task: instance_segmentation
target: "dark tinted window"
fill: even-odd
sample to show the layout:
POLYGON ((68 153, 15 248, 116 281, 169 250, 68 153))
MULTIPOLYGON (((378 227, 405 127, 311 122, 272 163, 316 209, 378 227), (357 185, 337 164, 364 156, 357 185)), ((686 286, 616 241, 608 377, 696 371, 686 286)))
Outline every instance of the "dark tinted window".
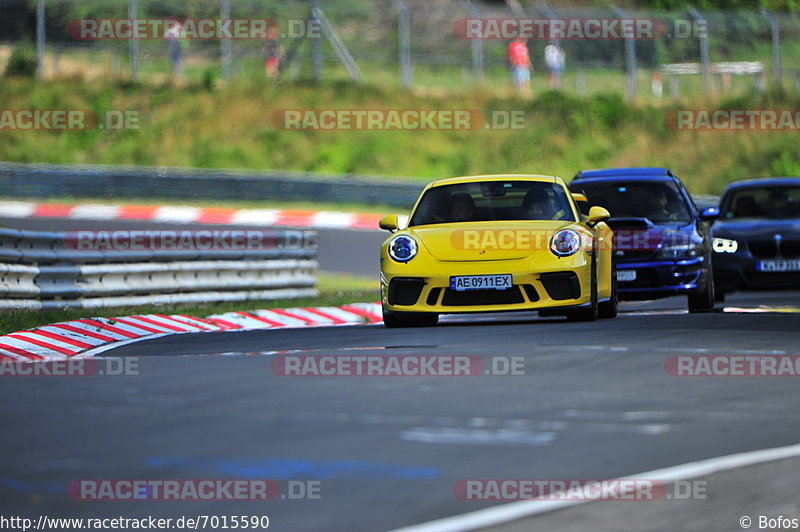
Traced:
POLYGON ((688 223, 692 219, 691 211, 679 189, 674 183, 664 182, 610 182, 594 183, 588 182, 576 184, 573 188, 586 195, 591 206, 601 206, 609 210, 612 217, 626 217, 647 218, 656 223, 675 221, 688 223))
POLYGON ((744 218, 800 218, 800 186, 775 186, 771 187, 755 188, 751 187, 735 189, 727 194, 721 207, 721 219, 744 218))
POLYGON ((441 186, 429 189, 422 198, 410 221, 410 226, 457 222, 482 221, 535 220, 555 220, 576 221, 565 189, 558 184, 545 182, 521 181, 485 181, 441 186))

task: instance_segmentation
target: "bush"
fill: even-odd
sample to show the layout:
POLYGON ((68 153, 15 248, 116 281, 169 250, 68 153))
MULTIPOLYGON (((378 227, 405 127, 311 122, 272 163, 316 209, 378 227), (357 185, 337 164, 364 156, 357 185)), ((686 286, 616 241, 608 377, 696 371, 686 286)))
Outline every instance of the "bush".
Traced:
POLYGON ((8 63, 5 73, 5 77, 35 77, 37 68, 37 60, 35 48, 28 43, 22 43, 14 48, 10 57, 8 63))

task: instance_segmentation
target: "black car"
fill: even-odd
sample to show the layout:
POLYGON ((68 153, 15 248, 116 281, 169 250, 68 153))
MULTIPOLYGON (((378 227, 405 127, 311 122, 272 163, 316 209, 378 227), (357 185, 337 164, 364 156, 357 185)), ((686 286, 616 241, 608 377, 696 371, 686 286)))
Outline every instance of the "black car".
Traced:
POLYGON ((712 251, 707 222, 715 218, 718 213, 716 208, 699 210, 678 177, 667 168, 616 168, 578 172, 570 185, 570 190, 585 195, 590 206, 597 205, 607 208, 612 216, 608 223, 614 231, 614 241, 619 299, 653 299, 678 295, 687 295, 689 312, 709 312, 713 310, 715 297, 711 263, 712 251))
POLYGON ((729 185, 721 197, 719 218, 711 228, 714 254, 714 277, 719 300, 727 293, 743 289, 785 289, 800 288, 800 178, 796 177, 781 178, 761 178, 738 181, 729 185))

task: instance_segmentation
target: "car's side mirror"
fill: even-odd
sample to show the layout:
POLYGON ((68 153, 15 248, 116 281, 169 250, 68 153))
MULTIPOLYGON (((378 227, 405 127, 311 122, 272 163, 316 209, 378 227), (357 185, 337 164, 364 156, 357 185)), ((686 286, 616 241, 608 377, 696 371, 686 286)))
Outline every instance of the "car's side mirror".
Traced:
POLYGON ((608 210, 602 207, 598 206, 593 206, 589 211, 588 219, 587 220, 587 224, 592 227, 600 223, 608 220, 611 216, 608 210))
POLYGON ((582 215, 588 215, 589 210, 590 210, 588 198, 584 194, 578 193, 572 193, 571 195, 577 206, 582 215))
POLYGON ((704 221, 713 221, 719 218, 720 212, 717 207, 707 207, 701 211, 700 215, 700 219, 704 221))
POLYGON ((394 214, 390 214, 385 216, 379 220, 379 228, 387 231, 394 232, 399 229, 399 224, 398 215, 394 214))

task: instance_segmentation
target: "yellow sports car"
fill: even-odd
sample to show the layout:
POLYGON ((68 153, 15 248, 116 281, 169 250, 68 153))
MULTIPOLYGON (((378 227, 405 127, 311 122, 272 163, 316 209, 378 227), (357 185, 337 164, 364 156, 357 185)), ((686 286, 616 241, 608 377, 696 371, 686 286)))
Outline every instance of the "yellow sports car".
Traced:
POLYGON ((381 245, 381 294, 384 322, 387 327, 436 325, 440 313, 461 313, 538 310, 541 315, 566 315, 570 320, 582 321, 616 317, 618 303, 611 230, 605 222, 610 216, 606 209, 596 206, 583 215, 577 205, 586 201, 580 194, 572 194, 560 177, 535 175, 490 175, 437 180, 424 189, 409 218, 393 215, 382 217, 379 226, 393 233, 381 245))

